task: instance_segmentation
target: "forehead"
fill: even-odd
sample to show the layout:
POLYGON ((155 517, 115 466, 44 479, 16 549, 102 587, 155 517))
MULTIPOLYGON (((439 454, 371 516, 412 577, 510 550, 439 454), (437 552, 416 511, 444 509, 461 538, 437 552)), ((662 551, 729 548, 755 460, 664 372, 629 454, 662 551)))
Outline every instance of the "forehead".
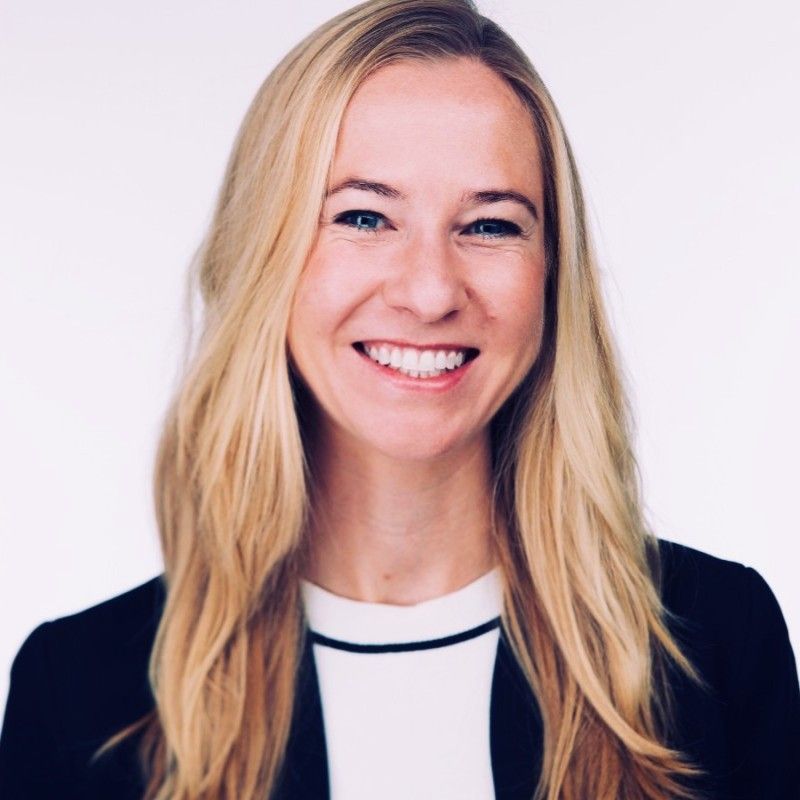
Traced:
POLYGON ((422 176, 463 183, 510 182, 535 193, 541 182, 538 141, 530 114, 509 84, 489 67, 472 59, 459 58, 433 62, 403 61, 381 68, 363 82, 350 100, 342 121, 333 165, 334 181, 352 173, 371 173, 366 177, 417 180, 422 176))

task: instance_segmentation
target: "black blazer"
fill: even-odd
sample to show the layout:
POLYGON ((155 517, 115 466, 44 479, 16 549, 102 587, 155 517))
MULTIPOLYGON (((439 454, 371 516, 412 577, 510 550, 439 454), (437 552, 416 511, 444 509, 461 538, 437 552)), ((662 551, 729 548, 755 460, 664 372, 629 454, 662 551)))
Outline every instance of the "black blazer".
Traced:
MULTIPOLYGON (((729 800, 800 800, 800 696, 796 666, 783 616, 770 588, 755 570, 662 540, 660 544, 663 566, 662 597, 667 608, 681 619, 670 626, 711 688, 704 692, 676 672, 671 677, 676 703, 676 724, 670 741, 706 770, 706 777, 692 786, 711 798, 729 800)), ((89 766, 87 760, 104 739, 153 708, 147 680, 147 663, 164 598, 161 576, 83 612, 40 625, 30 634, 15 658, 0 745, 0 799, 8 800, 44 798, 133 800, 141 796, 143 784, 137 770, 134 739, 89 766)), ((540 768, 541 723, 535 702, 501 634, 496 660, 491 699, 491 755, 497 800, 530 800, 540 768)), ((324 730, 313 653, 308 637, 302 659, 293 727, 275 800, 323 799, 329 797, 324 730)))

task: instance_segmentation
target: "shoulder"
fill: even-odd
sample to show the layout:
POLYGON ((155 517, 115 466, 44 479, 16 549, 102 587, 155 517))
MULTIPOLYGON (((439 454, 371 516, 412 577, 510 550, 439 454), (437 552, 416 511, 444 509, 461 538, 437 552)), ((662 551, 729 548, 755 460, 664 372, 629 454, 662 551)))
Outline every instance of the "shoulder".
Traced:
POLYGON ((147 667, 165 596, 163 577, 158 576, 125 592, 76 613, 42 623, 31 632, 19 650, 12 665, 9 703, 31 696, 31 702, 49 709, 49 718, 55 725, 61 721, 89 737, 106 735, 106 730, 131 721, 129 717, 147 712, 151 701, 147 678, 147 667))
POLYGON ((125 646, 131 644, 158 624, 165 597, 165 587, 163 575, 159 575, 126 591, 73 614, 66 615, 42 624, 39 628, 46 629, 51 636, 83 640, 87 637, 94 638, 100 632, 114 637, 113 645, 125 646))
POLYGON ((756 571, 738 562, 721 558, 685 545, 659 538, 658 547, 660 562, 660 588, 663 602, 670 611, 679 614, 713 614, 725 607, 729 613, 740 606, 751 584, 764 582, 756 571))
POLYGON ((669 629, 701 678, 702 685, 696 684, 677 671, 672 671, 671 682, 676 702, 677 744, 712 775, 714 796, 775 799, 794 796, 800 784, 800 763, 795 756, 800 749, 800 690, 795 659, 783 614, 772 590, 756 569, 669 541, 659 540, 660 590, 669 629))
POLYGON ((782 616, 776 598, 764 578, 753 568, 738 562, 721 558, 690 547, 659 538, 658 545, 660 560, 660 590, 663 603, 670 614, 701 624, 725 627, 729 624, 733 630, 741 632, 743 622, 751 618, 755 611, 768 612, 770 616, 782 616))
POLYGON ((674 633, 687 644, 710 654, 713 649, 724 650, 726 656, 741 657, 755 645, 771 648, 788 646, 788 631, 778 602, 770 587, 757 570, 738 562, 717 557, 684 545, 661 539, 658 543, 660 560, 660 588, 662 600, 674 633))
POLYGON ((92 665, 103 666, 128 659, 144 650, 149 651, 161 614, 165 594, 162 576, 158 576, 127 591, 78 612, 43 623, 33 630, 21 647, 15 662, 33 657, 44 659, 50 667, 66 669, 73 665, 83 670, 92 670, 92 665))
POLYGON ((164 575, 161 574, 117 595, 74 613, 60 617, 44 623, 40 627, 46 626, 53 630, 59 630, 75 635, 84 635, 103 628, 112 628, 125 623, 141 623, 145 626, 154 616, 159 617, 165 596, 164 575))
POLYGON ((89 771, 91 756, 110 736, 141 718, 154 708, 148 676, 149 657, 166 595, 161 575, 128 591, 79 612, 43 623, 34 629, 19 650, 12 665, 10 686, 0 738, 0 795, 8 798, 131 796, 130 787, 138 787, 133 757, 89 771), (102 792, 90 790, 91 780, 104 780, 102 792))

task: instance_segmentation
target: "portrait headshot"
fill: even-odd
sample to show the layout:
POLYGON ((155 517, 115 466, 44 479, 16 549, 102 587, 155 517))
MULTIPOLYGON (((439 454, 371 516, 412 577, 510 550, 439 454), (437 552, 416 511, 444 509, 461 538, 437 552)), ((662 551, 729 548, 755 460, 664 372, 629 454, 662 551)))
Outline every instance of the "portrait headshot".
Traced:
POLYGON ((800 798, 799 532, 794 503, 798 453, 800 252, 793 226, 800 209, 800 112, 795 101, 800 15, 786 0, 769 0, 758 14, 736 2, 586 5, 575 0, 320 0, 289 7, 263 3, 28 4, 12 0, 2 14, 3 180, 3 440, 0 794, 1 800, 789 800, 800 798))

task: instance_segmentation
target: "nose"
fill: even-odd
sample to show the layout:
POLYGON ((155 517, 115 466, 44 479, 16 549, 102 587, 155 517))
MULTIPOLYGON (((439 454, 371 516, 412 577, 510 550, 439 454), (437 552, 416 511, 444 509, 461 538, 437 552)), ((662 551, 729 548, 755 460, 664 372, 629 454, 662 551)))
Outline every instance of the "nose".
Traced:
POLYGON ((383 285, 383 299, 390 307, 411 312, 422 322, 436 322, 463 308, 468 301, 468 292, 463 267, 453 249, 453 245, 443 236, 428 231, 428 235, 411 236, 397 252, 395 262, 391 267, 383 285))

